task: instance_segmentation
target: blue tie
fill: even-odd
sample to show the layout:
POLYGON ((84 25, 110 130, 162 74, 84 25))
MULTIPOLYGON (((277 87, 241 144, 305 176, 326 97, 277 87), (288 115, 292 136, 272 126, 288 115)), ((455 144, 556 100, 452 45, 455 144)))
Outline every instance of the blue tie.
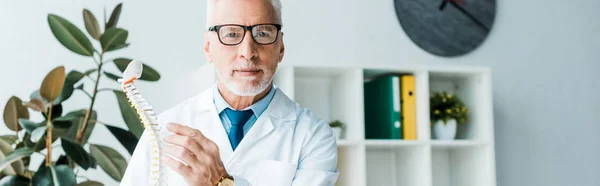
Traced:
POLYGON ((228 136, 233 149, 234 150, 236 149, 238 145, 241 141, 243 137, 243 126, 253 113, 252 110, 246 110, 242 111, 232 110, 228 107, 225 111, 232 125, 230 129, 229 136, 228 136))

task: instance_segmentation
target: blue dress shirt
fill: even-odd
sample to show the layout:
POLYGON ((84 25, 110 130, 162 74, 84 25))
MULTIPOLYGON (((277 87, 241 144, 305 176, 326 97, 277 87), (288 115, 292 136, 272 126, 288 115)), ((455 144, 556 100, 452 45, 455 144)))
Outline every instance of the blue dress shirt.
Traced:
MULTIPOLYGON (((254 104, 242 110, 246 110, 250 109, 253 111, 253 115, 248 119, 243 128, 243 134, 245 135, 250 129, 263 112, 264 112, 270 103, 275 94, 275 87, 271 85, 271 88, 267 95, 260 100, 254 104)), ((231 126, 231 122, 224 111, 227 107, 234 110, 224 99, 220 93, 216 84, 215 84, 213 88, 213 96, 214 100, 213 100, 221 121, 226 132, 229 136, 231 126)))

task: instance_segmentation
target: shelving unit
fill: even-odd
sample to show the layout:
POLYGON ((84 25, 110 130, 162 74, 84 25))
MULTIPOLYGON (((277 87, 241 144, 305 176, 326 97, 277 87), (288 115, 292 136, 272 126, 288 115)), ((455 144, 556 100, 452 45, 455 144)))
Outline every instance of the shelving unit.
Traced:
MULTIPOLYGON (((496 186, 491 80, 490 70, 486 67, 433 65, 429 66, 379 66, 373 65, 353 66, 307 65, 279 65, 273 82, 289 97, 328 121, 339 120, 346 124, 345 138, 338 140, 338 166, 340 173, 336 186, 496 186), (364 132, 364 106, 363 83, 375 76, 391 72, 415 75, 415 84, 417 128, 417 140, 366 140, 364 132), (469 123, 458 126, 457 139, 445 141, 432 139, 431 126, 429 116, 429 100, 431 91, 447 91, 461 97, 471 111, 469 123)), ((211 68, 200 71, 207 77, 217 77, 211 68)))
POLYGON ((360 66, 296 65, 279 65, 274 83, 292 99, 328 121, 339 120, 346 124, 345 138, 338 140, 338 167, 341 172, 336 186, 483 186, 496 186, 494 147, 492 102, 491 93, 491 71, 486 67, 458 66, 360 66), (417 128, 417 140, 366 140, 364 133, 364 109, 363 82, 377 76, 389 72, 414 75, 416 80, 417 128), (446 91, 461 97, 471 111, 469 123, 458 126, 456 140, 445 141, 432 139, 431 126, 429 116, 429 99, 431 91, 446 91))

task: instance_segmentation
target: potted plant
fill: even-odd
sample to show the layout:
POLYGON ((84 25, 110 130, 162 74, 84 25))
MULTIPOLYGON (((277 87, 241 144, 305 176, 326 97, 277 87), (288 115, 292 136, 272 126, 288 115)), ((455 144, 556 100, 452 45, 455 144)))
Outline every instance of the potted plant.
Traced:
POLYGON ((343 135, 345 131, 345 124, 338 120, 334 120, 334 121, 329 122, 329 125, 333 130, 337 140, 342 139, 343 139, 344 136, 343 135))
MULTIPOLYGON (((128 31, 117 26, 123 4, 118 4, 113 10, 109 20, 99 24, 94 15, 87 9, 83 10, 84 24, 90 38, 86 35, 76 26, 67 20, 55 14, 48 14, 47 18, 50 30, 61 45, 79 55, 89 57, 93 68, 85 71, 72 70, 66 73, 64 66, 59 66, 50 71, 43 80, 39 89, 34 91, 27 99, 22 99, 14 95, 8 100, 3 112, 3 120, 12 133, 0 135, 0 185, 104 185, 79 175, 84 170, 95 169, 100 167, 112 178, 117 181, 121 180, 127 165, 125 158, 113 148, 106 146, 89 142, 88 139, 96 127, 106 127, 131 155, 144 129, 136 115, 136 111, 130 106, 124 92, 118 88, 99 88, 99 82, 102 76, 116 81, 120 77, 106 70, 105 65, 115 65, 122 73, 132 59, 120 57, 107 59, 112 52, 130 46, 127 42, 128 31), (127 129, 120 128, 104 122, 94 109, 94 104, 100 96, 111 94, 115 96, 127 129), (82 102, 81 108, 70 112, 64 111, 62 105, 75 93, 89 97, 90 102, 82 102), (43 116, 43 121, 33 121, 29 118, 31 110, 43 116), (44 156, 45 160, 38 162, 31 161, 31 154, 38 154, 44 156), (61 148, 64 153, 52 153, 54 148, 61 148), (92 41, 98 43, 99 49, 93 46, 92 41)), ((144 73, 139 80, 158 81, 160 76, 155 70, 144 64, 144 73)))
POLYGON ((430 118, 433 125, 432 133, 434 139, 446 140, 450 140, 455 139, 456 135, 457 124, 463 124, 467 122, 468 118, 469 109, 467 107, 459 97, 448 93, 444 91, 445 92, 437 92, 433 93, 430 99, 430 118))

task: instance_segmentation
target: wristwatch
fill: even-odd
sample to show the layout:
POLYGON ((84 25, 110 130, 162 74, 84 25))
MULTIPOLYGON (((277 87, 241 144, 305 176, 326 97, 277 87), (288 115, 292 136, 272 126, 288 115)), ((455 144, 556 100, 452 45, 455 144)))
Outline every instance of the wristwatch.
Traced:
POLYGON ((233 177, 227 174, 223 175, 225 176, 222 176, 217 184, 217 186, 234 186, 234 181, 233 177))

